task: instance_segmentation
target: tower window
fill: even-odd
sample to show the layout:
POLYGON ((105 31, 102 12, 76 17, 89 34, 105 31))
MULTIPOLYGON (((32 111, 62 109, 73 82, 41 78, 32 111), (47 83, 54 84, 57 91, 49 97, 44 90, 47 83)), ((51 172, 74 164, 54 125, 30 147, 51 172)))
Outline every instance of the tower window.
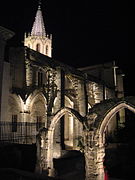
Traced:
POLYGON ((40 45, 39 42, 36 46, 36 51, 40 52, 40 45))
POLYGON ((17 132, 17 115, 12 115, 12 132, 17 132))
POLYGON ((38 72, 38 86, 42 86, 43 84, 43 73, 42 72, 38 72))
POLYGON ((46 45, 46 55, 48 55, 48 45, 46 45))

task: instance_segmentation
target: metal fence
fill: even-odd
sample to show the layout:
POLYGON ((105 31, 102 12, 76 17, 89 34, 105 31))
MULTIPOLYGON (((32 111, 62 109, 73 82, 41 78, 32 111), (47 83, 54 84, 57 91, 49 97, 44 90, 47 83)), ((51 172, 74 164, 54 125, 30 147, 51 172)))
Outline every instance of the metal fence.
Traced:
POLYGON ((7 122, 1 121, 0 124, 0 141, 3 142, 13 143, 28 144, 36 143, 36 135, 37 135, 40 128, 43 127, 44 127, 44 123, 40 123, 24 122, 17 122, 17 124, 13 124, 12 122, 7 122), (16 128, 13 127, 16 126, 16 128))

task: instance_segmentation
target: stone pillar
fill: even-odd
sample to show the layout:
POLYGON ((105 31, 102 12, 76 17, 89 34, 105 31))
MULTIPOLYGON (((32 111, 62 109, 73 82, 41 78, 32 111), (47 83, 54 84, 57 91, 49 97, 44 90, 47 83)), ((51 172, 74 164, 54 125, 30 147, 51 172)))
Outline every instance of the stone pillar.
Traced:
POLYGON ((104 168, 103 163, 105 154, 103 145, 102 147, 98 147, 97 152, 97 173, 98 177, 97 175, 97 180, 104 180, 104 168))
POLYGON ((27 59, 25 63, 26 63, 26 86, 29 86, 27 87, 32 86, 33 78, 33 72, 32 67, 29 60, 27 59))
MULTIPOLYGON (((48 116, 48 127, 47 125, 48 131, 48 135, 47 140, 48 138, 47 149, 47 167, 49 171, 49 176, 55 176, 55 170, 53 166, 53 159, 54 155, 58 157, 59 156, 61 156, 63 139, 64 135, 62 131, 62 123, 60 123, 64 121, 64 119, 61 120, 61 122, 59 118, 56 125, 51 126, 52 124, 53 114, 52 116, 48 116), (56 143, 55 144, 54 146, 54 139, 56 143), (56 130, 56 134, 55 132, 56 130)), ((58 68, 57 66, 56 71, 57 71, 55 83, 57 87, 57 95, 55 105, 55 107, 53 111, 54 114, 58 111, 63 107, 64 107, 64 73, 59 66, 58 68)))
POLYGON ((39 134, 38 134, 36 139, 37 151, 37 159, 35 171, 39 173, 46 173, 48 176, 47 161, 47 146, 48 148, 47 143, 47 129, 44 128, 40 130, 39 134))
POLYGON ((87 107, 86 102, 86 93, 85 95, 86 92, 85 91, 84 82, 80 80, 80 82, 78 84, 78 95, 79 107, 79 111, 82 116, 85 116, 87 111, 86 108, 87 107))
POLYGON ((1 119, 1 102, 2 90, 2 86, 3 72, 4 55, 5 45, 6 45, 6 41, 14 36, 14 33, 11 31, 5 28, 0 26, 0 121, 1 119))
MULTIPOLYGON (((57 71, 55 83, 57 87, 57 95, 56 99, 58 100, 56 100, 55 109, 54 113, 55 113, 61 109, 61 107, 64 107, 64 74, 60 67, 57 67, 56 71, 57 71)), ((63 128, 64 124, 64 119, 61 119, 61 121, 59 120, 56 125, 55 129, 56 133, 54 134, 55 138, 55 139, 57 142, 56 144, 55 142, 55 147, 54 151, 56 148, 57 154, 59 154, 60 157, 61 153, 62 146, 64 146, 63 142, 64 140, 63 141, 64 137, 64 131, 63 133, 64 126, 63 128)))
POLYGON ((53 165, 53 153, 54 149, 53 144, 53 138, 54 134, 53 129, 52 129, 48 130, 46 145, 47 143, 47 155, 46 159, 48 172, 48 175, 53 177, 54 175, 55 177, 56 172, 53 165))
POLYGON ((85 162, 85 167, 86 175, 85 179, 88 180, 97 180, 97 173, 96 158, 96 150, 94 146, 93 135, 94 137, 94 131, 85 131, 84 134, 84 146, 85 162))
POLYGON ((85 172, 86 170, 85 180, 97 180, 96 164, 95 159, 95 154, 94 149, 87 149, 87 151, 85 153, 85 172))
POLYGON ((96 134, 95 139, 96 146, 97 150, 96 153, 97 151, 97 173, 98 175, 97 180, 104 180, 104 167, 103 163, 104 163, 105 152, 105 148, 104 144, 105 140, 104 138, 106 137, 104 137, 100 134, 96 134))
POLYGON ((86 131, 85 133, 84 140, 84 144, 85 150, 84 148, 85 158, 86 180, 104 180, 104 170, 103 163, 105 154, 104 150, 104 146, 101 137, 98 135, 93 131, 86 131))

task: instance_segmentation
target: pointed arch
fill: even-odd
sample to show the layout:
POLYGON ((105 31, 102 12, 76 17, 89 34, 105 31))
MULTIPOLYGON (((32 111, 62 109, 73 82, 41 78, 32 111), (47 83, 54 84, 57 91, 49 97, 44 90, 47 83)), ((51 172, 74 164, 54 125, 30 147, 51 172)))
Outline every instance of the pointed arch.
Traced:
POLYGON ((23 102, 21 98, 21 97, 15 94, 11 94, 9 97, 8 102, 8 111, 11 112, 18 113, 18 114, 23 111, 23 102))
POLYGON ((28 113, 29 111, 29 119, 27 119, 28 122, 36 124, 35 125, 35 131, 39 131, 40 128, 48 126, 47 125, 47 106, 46 99, 42 92, 38 90, 35 90, 34 92, 29 95, 26 101, 25 105, 25 109, 28 113))
POLYGON ((36 51, 41 52, 41 46, 38 42, 36 45, 36 51))
POLYGON ((48 55, 49 53, 49 48, 48 43, 45 48, 45 54, 48 55))
POLYGON ((115 114, 121 110, 122 109, 126 109, 124 108, 128 109, 134 113, 135 113, 135 107, 132 105, 130 105, 126 102, 121 102, 118 104, 114 107, 113 106, 111 110, 110 108, 110 111, 106 113, 105 117, 103 119, 100 124, 99 129, 99 133, 102 134, 103 134, 103 133, 105 130, 107 126, 111 120, 114 115, 117 115, 115 114))
POLYGON ((48 130, 48 148, 47 157, 48 167, 52 169, 53 169, 53 140, 54 132, 56 125, 61 118, 61 117, 67 113, 71 114, 73 116, 82 123, 83 121, 83 117, 76 111, 70 108, 66 107, 58 111, 52 119, 50 126, 48 130))
POLYGON ((95 105, 89 110, 89 114, 87 116, 87 128, 90 129, 94 129, 99 132, 99 131, 102 132, 102 131, 107 124, 110 118, 113 117, 116 113, 122 109, 126 108, 133 112, 135 112, 135 97, 127 97, 123 98, 111 99, 103 101, 102 102, 95 105))
POLYGON ((66 107, 64 108, 63 108, 57 112, 53 118, 49 129, 52 131, 53 129, 54 131, 55 126, 61 117, 66 113, 68 113, 74 116, 82 123, 83 122, 83 118, 78 112, 73 109, 66 107))
POLYGON ((6 129, 2 131, 5 131, 4 134, 10 137, 10 133, 14 132, 18 132, 19 134, 18 127, 18 122, 22 122, 23 120, 21 113, 23 110, 23 103, 21 97, 15 94, 10 94, 8 100, 8 105, 6 114, 6 118, 4 122, 3 120, 3 128, 4 128, 6 129))
POLYGON ((47 102, 45 97, 43 93, 39 90, 36 90, 32 92, 27 98, 25 103, 28 111, 29 110, 30 110, 31 103, 32 105, 33 103, 35 99, 36 98, 38 97, 43 100, 41 101, 44 101, 45 109, 47 108, 47 102))
POLYGON ((96 105, 92 108, 90 110, 89 115, 94 113, 96 114, 96 118, 95 118, 94 122, 91 127, 101 134, 103 133, 106 127, 111 120, 112 117, 116 115, 116 113, 123 109, 128 109, 134 113, 135 113, 135 97, 126 97, 124 98, 116 99, 112 99, 104 101, 103 102, 96 105))
POLYGON ((103 163, 105 155, 105 133, 106 129, 111 121, 113 121, 113 117, 119 112, 123 109, 127 109, 135 113, 135 97, 125 97, 127 98, 116 99, 112 99, 104 101, 103 102, 96 105, 91 109, 90 110, 89 118, 88 122, 89 126, 88 131, 91 130, 92 130, 93 134, 93 142, 95 142, 93 148, 95 148, 96 156, 95 156, 97 161, 96 170, 97 168, 98 179, 103 180, 104 178, 104 170, 103 163))

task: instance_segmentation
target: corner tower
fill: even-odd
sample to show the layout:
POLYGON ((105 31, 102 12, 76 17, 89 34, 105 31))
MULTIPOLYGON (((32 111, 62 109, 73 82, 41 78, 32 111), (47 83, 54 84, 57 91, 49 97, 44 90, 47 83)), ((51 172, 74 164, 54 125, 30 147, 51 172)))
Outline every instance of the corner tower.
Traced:
POLYGON ((41 2, 39 1, 38 9, 36 15, 35 20, 33 24, 33 26, 30 34, 26 35, 26 34, 25 32, 24 42, 24 46, 28 47, 43 54, 47 56, 52 57, 52 36, 47 35, 45 29, 44 22, 41 9, 41 2))

